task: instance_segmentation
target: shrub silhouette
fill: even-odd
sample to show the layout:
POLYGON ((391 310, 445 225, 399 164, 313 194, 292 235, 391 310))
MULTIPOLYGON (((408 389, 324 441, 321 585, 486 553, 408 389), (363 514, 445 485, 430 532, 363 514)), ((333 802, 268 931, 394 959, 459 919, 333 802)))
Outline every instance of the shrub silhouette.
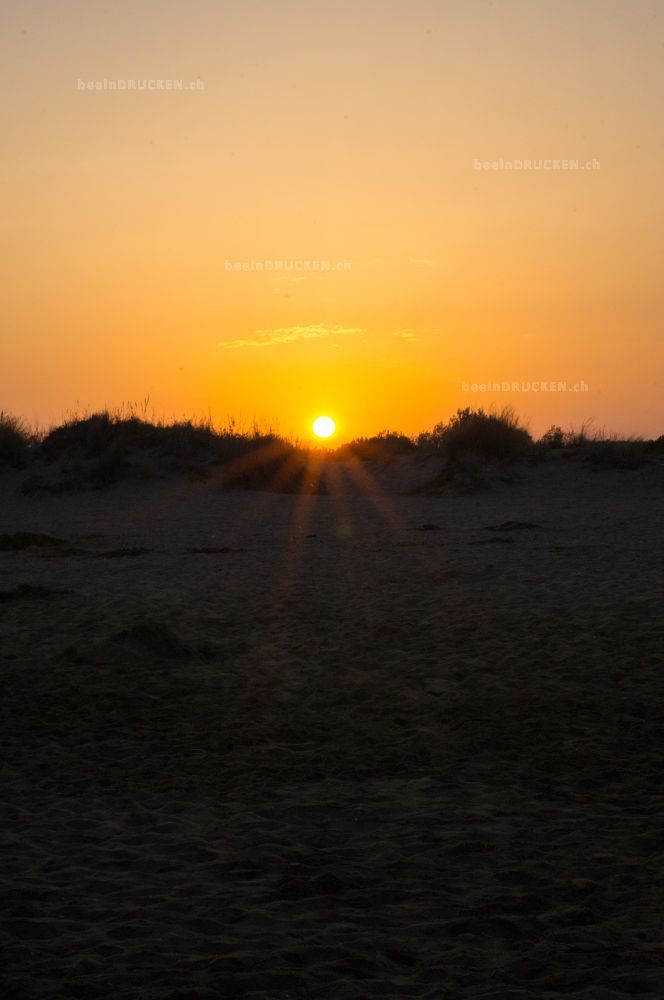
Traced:
POLYGON ((292 457, 301 452, 292 444, 271 431, 261 431, 256 425, 250 433, 237 431, 234 423, 218 432, 209 421, 183 421, 170 424, 149 422, 135 415, 103 411, 80 418, 73 417, 48 433, 41 442, 39 453, 46 464, 58 467, 62 478, 52 487, 56 490, 102 488, 126 478, 149 477, 170 474, 218 474, 226 486, 233 488, 268 488, 282 464, 289 458, 288 476, 281 476, 285 492, 302 485, 306 464, 303 452, 298 461, 292 457))
POLYGON ((31 439, 26 427, 22 420, 0 410, 0 465, 5 464, 15 468, 23 468, 28 462, 31 439))
POLYGON ((590 431, 587 423, 577 431, 554 425, 535 443, 511 407, 498 412, 464 408, 414 439, 394 430, 384 430, 375 435, 357 438, 335 449, 311 448, 255 424, 250 431, 241 430, 232 418, 223 429, 215 429, 211 420, 166 422, 147 418, 147 401, 142 411, 133 403, 113 411, 108 410, 72 416, 45 434, 30 431, 22 420, 0 411, 0 466, 33 467, 21 484, 22 492, 58 492, 104 488, 122 480, 177 475, 214 476, 224 488, 267 490, 281 492, 326 492, 325 464, 330 461, 367 460, 388 463, 399 457, 439 455, 445 460, 443 469, 425 489, 454 485, 463 490, 484 489, 498 481, 514 481, 520 470, 507 467, 516 460, 524 459, 531 463, 553 458, 549 451, 559 448, 561 457, 582 461, 596 468, 636 469, 664 452, 664 437, 651 441, 610 436, 603 431, 590 431))
POLYGON ((505 408, 499 413, 487 413, 481 408, 477 410, 459 409, 446 425, 437 424, 432 433, 436 450, 442 450, 449 462, 454 463, 471 453, 487 461, 503 461, 523 456, 532 442, 530 435, 511 408, 505 408))
POLYGON ((554 449, 559 449, 564 447, 566 443, 566 433, 559 425, 552 425, 542 436, 538 443, 546 447, 554 449))
POLYGON ((333 456, 340 460, 355 458, 362 460, 388 461, 398 456, 414 452, 417 448, 412 439, 405 435, 395 431, 384 430, 375 435, 368 437, 359 437, 346 444, 339 447, 333 456))

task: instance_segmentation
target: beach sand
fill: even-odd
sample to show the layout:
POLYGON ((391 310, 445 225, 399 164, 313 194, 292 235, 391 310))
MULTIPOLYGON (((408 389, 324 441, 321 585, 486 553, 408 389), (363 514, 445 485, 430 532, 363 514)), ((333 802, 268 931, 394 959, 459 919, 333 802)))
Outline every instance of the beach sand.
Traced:
POLYGON ((440 998, 617 1000, 664 996, 662 781, 664 754, 662 579, 663 470, 660 462, 635 471, 593 471, 575 462, 550 462, 527 469, 519 481, 474 494, 402 495, 402 489, 436 470, 404 461, 390 469, 358 468, 356 489, 306 496, 221 491, 216 481, 123 483, 106 492, 21 496, 18 473, 0 476, 1 759, 0 994, 4 1000, 192 1000, 196 998, 440 998))

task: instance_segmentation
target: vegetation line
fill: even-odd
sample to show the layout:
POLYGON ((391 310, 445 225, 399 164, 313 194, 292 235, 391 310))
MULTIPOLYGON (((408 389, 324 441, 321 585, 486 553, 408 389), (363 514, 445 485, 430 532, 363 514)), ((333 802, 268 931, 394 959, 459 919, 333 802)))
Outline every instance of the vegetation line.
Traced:
POLYGON ((42 489, 59 492, 71 489, 103 488, 124 479, 180 475, 217 476, 230 488, 267 488, 278 480, 286 491, 305 487, 307 476, 317 482, 323 463, 354 460, 390 463, 405 456, 420 458, 440 456, 444 465, 432 485, 442 487, 449 483, 463 485, 487 478, 487 471, 500 473, 513 463, 543 461, 557 453, 566 456, 579 455, 596 467, 638 468, 664 450, 664 436, 653 441, 615 436, 584 426, 579 430, 552 427, 536 442, 511 407, 498 412, 467 408, 458 410, 451 418, 414 437, 388 430, 368 437, 359 437, 336 448, 309 446, 254 423, 247 431, 231 418, 223 428, 216 428, 211 419, 166 422, 147 417, 147 399, 142 411, 131 405, 115 410, 70 415, 59 425, 41 433, 31 430, 22 419, 0 410, 0 466, 27 470, 34 474, 23 482, 24 493, 42 489))

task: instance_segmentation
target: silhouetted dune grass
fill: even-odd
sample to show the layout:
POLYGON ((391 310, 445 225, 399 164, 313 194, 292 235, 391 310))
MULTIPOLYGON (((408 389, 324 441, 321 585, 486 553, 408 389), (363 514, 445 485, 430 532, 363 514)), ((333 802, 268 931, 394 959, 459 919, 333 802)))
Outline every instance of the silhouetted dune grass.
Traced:
POLYGON ((271 430, 255 426, 249 431, 240 430, 232 420, 226 428, 215 429, 211 421, 156 422, 141 417, 131 411, 107 411, 71 417, 44 435, 31 449, 31 474, 24 479, 22 488, 25 493, 44 491, 54 493, 105 488, 124 480, 174 476, 215 477, 225 489, 257 489, 281 492, 320 492, 323 488, 320 481, 321 453, 315 449, 306 449, 271 430))
POLYGON ((4 464, 14 468, 22 468, 28 463, 30 456, 31 436, 23 420, 0 410, 0 465, 4 464))
POLYGON ((210 421, 153 422, 131 413, 104 411, 70 419, 50 430, 33 449, 34 475, 23 484, 26 492, 42 489, 52 492, 106 487, 124 479, 157 477, 167 475, 208 475, 223 467, 227 470, 228 485, 235 485, 235 475, 248 486, 250 480, 265 485, 285 455, 295 450, 293 445, 270 430, 261 431, 257 426, 250 432, 238 431, 233 424, 223 430, 216 430, 210 421))
POLYGON ((498 479, 511 481, 513 474, 506 468, 515 461, 526 459, 532 444, 532 437, 511 408, 506 408, 498 413, 466 408, 457 410, 448 422, 435 425, 431 432, 420 435, 417 440, 418 448, 425 452, 440 454, 446 460, 443 468, 425 488, 435 490, 452 486, 468 493, 488 488, 498 479))
POLYGON ((325 463, 352 460, 388 464, 407 457, 442 460, 439 473, 421 489, 435 491, 449 487, 471 492, 488 488, 496 482, 519 479, 521 466, 561 458, 581 461, 594 469, 637 469, 664 452, 664 436, 652 441, 608 435, 584 425, 578 430, 553 426, 536 442, 511 408, 496 412, 466 408, 414 438, 393 430, 355 439, 336 448, 310 447, 255 424, 249 431, 240 429, 233 420, 218 430, 210 420, 165 422, 148 418, 133 406, 71 416, 42 435, 32 432, 21 419, 0 411, 0 466, 26 470, 21 487, 24 493, 102 489, 124 480, 177 476, 212 477, 225 489, 253 489, 289 493, 326 492, 325 463))
POLYGON ((441 444, 446 457, 452 462, 471 453, 489 461, 503 461, 523 457, 532 442, 532 437, 511 408, 505 408, 499 413, 487 413, 482 409, 474 410, 466 408, 459 410, 440 431, 441 444))
POLYGON ((338 460, 345 460, 356 458, 360 460, 388 462, 399 456, 413 453, 417 450, 417 446, 411 438, 397 431, 384 430, 375 435, 368 437, 358 437, 336 449, 332 456, 338 460))
POLYGON ((564 457, 581 459, 595 468, 639 469, 664 449, 661 444, 663 437, 653 441, 647 441, 635 436, 622 437, 608 433, 602 429, 593 430, 589 424, 583 424, 580 429, 572 428, 565 430, 555 424, 535 443, 539 458, 544 458, 548 451, 559 452, 564 457))
POLYGON ((107 412, 102 412, 80 419, 71 420, 52 430, 45 436, 40 445, 41 454, 47 461, 100 459, 114 453, 119 457, 125 457, 132 451, 153 453, 169 464, 179 467, 211 462, 240 453, 248 440, 254 441, 272 436, 247 435, 216 432, 209 423, 177 422, 171 424, 153 423, 134 416, 126 418, 107 412))

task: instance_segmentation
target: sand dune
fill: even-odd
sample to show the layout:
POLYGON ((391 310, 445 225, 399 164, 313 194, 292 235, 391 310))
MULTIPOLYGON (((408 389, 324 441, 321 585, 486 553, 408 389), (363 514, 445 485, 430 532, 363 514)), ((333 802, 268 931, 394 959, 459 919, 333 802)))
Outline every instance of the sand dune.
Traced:
POLYGON ((364 488, 307 497, 222 492, 214 482, 125 483, 108 492, 23 497, 13 476, 0 478, 0 627, 2 634, 2 851, 0 863, 0 979, 5 997, 26 1000, 128 998, 439 998, 616 1000, 664 996, 664 956, 661 936, 663 768, 662 466, 599 473, 561 464, 530 469, 524 480, 477 494, 400 495, 424 470, 364 470, 364 488))

